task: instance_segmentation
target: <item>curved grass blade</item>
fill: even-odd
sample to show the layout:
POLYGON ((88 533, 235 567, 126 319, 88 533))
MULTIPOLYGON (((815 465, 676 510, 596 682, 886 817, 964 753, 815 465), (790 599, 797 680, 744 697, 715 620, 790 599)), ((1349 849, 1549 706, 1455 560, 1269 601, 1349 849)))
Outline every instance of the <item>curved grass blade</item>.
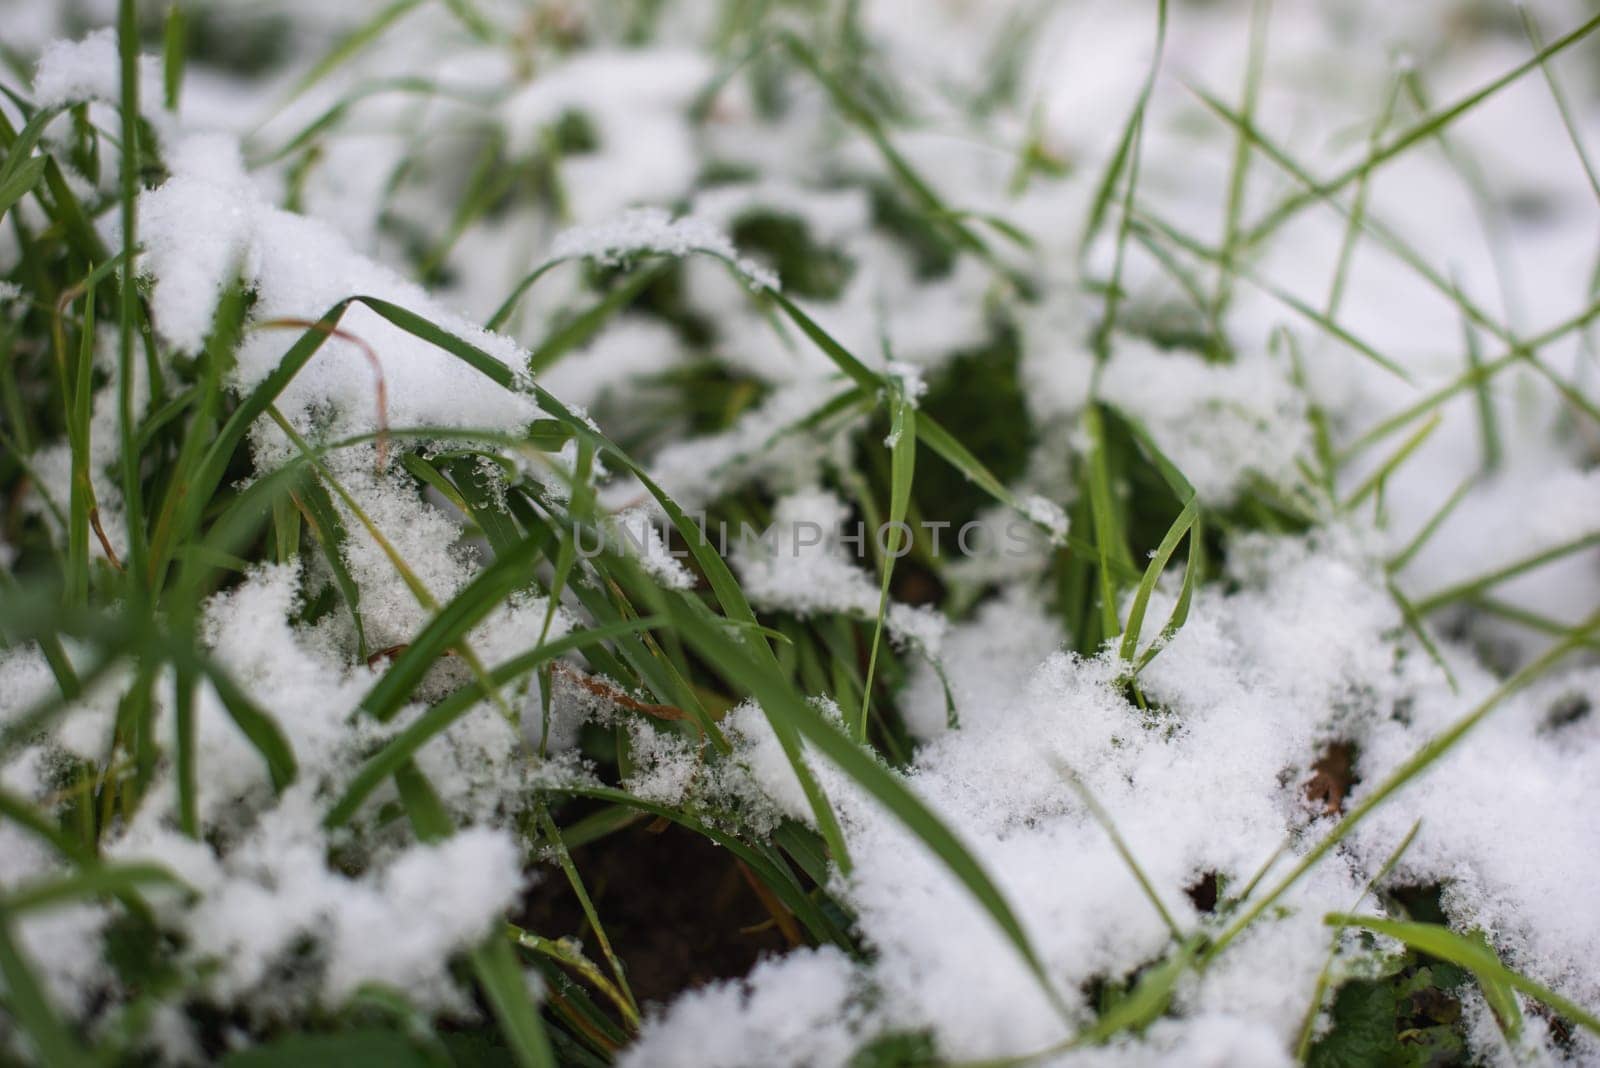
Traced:
POLYGON ((880 597, 862 695, 860 714, 855 726, 856 741, 866 742, 872 689, 889 604, 890 584, 896 560, 910 549, 910 532, 904 521, 909 508, 914 472, 916 445, 917 410, 901 384, 895 381, 890 397, 892 423, 888 441, 891 449, 891 488, 888 527, 894 532, 895 544, 883 552, 880 597))
POLYGON ((1422 745, 1414 754, 1399 765, 1359 802, 1268 891, 1215 939, 1205 953, 1205 962, 1218 955, 1374 810, 1436 762, 1507 698, 1527 686, 1569 653, 1585 644, 1600 625, 1600 615, 1596 615, 1499 686, 1473 709, 1422 745))
POLYGON ((1491 948, 1484 943, 1461 935, 1441 925, 1330 913, 1325 922, 1333 926, 1361 928, 1399 940, 1414 950, 1451 962, 1473 973, 1509 1037, 1516 1038, 1521 1026, 1521 1011, 1509 991, 1516 990, 1543 1003, 1561 1015, 1600 1036, 1600 1018, 1548 988, 1505 966, 1491 948))

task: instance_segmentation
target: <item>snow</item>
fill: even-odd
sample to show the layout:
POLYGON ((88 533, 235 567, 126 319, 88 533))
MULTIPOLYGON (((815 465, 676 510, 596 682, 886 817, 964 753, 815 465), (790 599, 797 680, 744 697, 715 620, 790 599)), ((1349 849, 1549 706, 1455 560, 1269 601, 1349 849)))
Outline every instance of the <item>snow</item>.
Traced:
POLYGON ((565 231, 556 237, 551 248, 551 262, 579 258, 590 258, 609 265, 617 265, 636 255, 649 253, 680 257, 695 253, 704 253, 724 260, 747 279, 752 289, 778 289, 779 281, 775 274, 740 256, 729 238, 710 222, 690 216, 674 217, 665 211, 653 208, 640 208, 627 211, 614 219, 565 231))
MULTIPOLYGON (((728 541, 725 556, 763 623, 885 622, 898 656, 880 703, 910 737, 898 774, 992 876, 1042 960, 1051 995, 949 869, 852 779, 805 746, 855 861, 827 878, 862 952, 802 946, 650 1008, 621 1065, 847 1064, 873 1041, 923 1035, 940 1062, 1035 1056, 1060 1065, 1286 1065, 1333 939, 1322 917, 1346 910, 1415 826, 1390 886, 1435 886, 1454 929, 1482 931, 1507 963, 1586 1006, 1600 1005, 1600 916, 1593 907, 1600 730, 1592 645, 1503 701, 1433 768, 1378 807, 1221 956, 1179 982, 1168 1015, 1097 1048, 1057 1049, 1097 1018, 1090 991, 1125 980, 1172 952, 1173 936, 1115 844, 1121 840, 1182 932, 1217 929, 1188 891, 1211 875, 1227 894, 1281 877, 1337 820, 1305 787, 1331 744, 1354 754, 1346 810, 1559 639, 1516 614, 1574 626, 1600 601, 1600 443, 1593 330, 1575 330, 1436 406, 1437 422, 1392 471, 1384 466, 1425 418, 1371 441, 1367 436, 1467 371, 1463 302, 1493 321, 1469 326, 1485 364, 1591 306, 1597 205, 1539 71, 1377 170, 1361 193, 1369 224, 1333 293, 1349 221, 1315 203, 1247 250, 1224 307, 1215 264, 1139 227, 1125 251, 1116 326, 1100 335, 1121 207, 1085 249, 1083 224, 1152 55, 1150 5, 879 0, 858 4, 895 151, 994 250, 992 259, 948 249, 880 148, 772 49, 756 57, 713 5, 670 4, 647 30, 609 5, 476 5, 506 35, 476 39, 451 5, 422 5, 282 108, 305 68, 378 8, 269 0, 293 27, 294 61, 249 79, 197 57, 179 114, 162 111, 159 60, 140 59, 144 112, 159 136, 139 207, 139 272, 169 387, 205 353, 224 294, 241 286, 248 314, 225 381, 230 404, 267 381, 309 325, 354 296, 392 302, 489 355, 509 389, 356 301, 273 405, 323 456, 366 641, 308 534, 299 559, 243 568, 197 611, 202 650, 283 733, 300 773, 284 792, 209 681, 193 694, 199 838, 179 833, 176 767, 158 760, 142 800, 101 829, 107 860, 162 864, 195 892, 150 891, 152 914, 205 1007, 257 1034, 336 1014, 372 984, 396 988, 424 1014, 473 1018, 459 957, 518 912, 545 859, 524 828, 542 787, 615 786, 752 842, 815 815, 760 705, 695 674, 732 749, 719 756, 689 724, 664 724, 582 685, 577 658, 479 699, 414 757, 460 831, 428 845, 412 838, 385 782, 336 833, 323 820, 371 755, 478 674, 595 623, 570 591, 552 606, 545 564, 469 629, 385 724, 360 707, 392 659, 494 559, 492 543, 397 458, 472 459, 492 500, 521 488, 555 511, 574 499, 577 445, 545 453, 518 439, 539 419, 528 353, 605 295, 594 268, 676 258, 664 283, 539 374, 538 383, 629 452, 690 515, 727 505, 772 520, 764 537, 728 541), (974 388, 1014 352, 1017 414, 1001 431, 1027 447, 1003 475, 1015 507, 985 506, 939 564, 937 604, 885 603, 865 507, 887 466, 882 395, 814 423, 852 384, 767 298, 780 285, 811 318, 915 406, 955 394, 960 416, 982 416, 974 388), (1078 528, 1096 404, 1138 427, 1195 488, 1218 556, 1179 630, 1130 686, 1127 663, 1071 633, 1064 566, 1102 533, 1078 528), (832 285, 810 288, 737 233, 764 216, 792 223, 833 266, 832 285), (352 92, 399 77, 451 91, 366 98, 287 159, 271 153, 352 92), (1568 545, 1571 551, 1413 621, 1405 609, 1568 545), (531 288, 501 333, 479 326, 528 273, 572 260, 531 288), (597 768, 582 741, 599 727, 628 742, 629 768, 597 768), (1405 368, 1408 384, 1318 327, 1291 299, 1405 368), (592 143, 552 150, 576 126, 592 143), (1020 248, 986 218, 1028 234, 1020 248)), ((1273 9, 1256 129, 1323 181, 1361 159, 1398 72, 1414 74, 1438 107, 1525 61, 1530 45, 1492 4, 1280 1, 1273 9)), ((1212 250, 1227 245, 1236 137, 1186 86, 1238 99, 1251 3, 1175 4, 1139 153, 1138 209, 1212 250)), ((111 4, 12 0, 7 30, 38 107, 89 104, 92 123, 112 132, 121 78, 113 31, 111 4)), ((15 938, 70 1026, 97 1034, 131 998, 105 962, 111 899, 14 917, 15 938)), ((120 663, 0 759, 4 790, 58 817, 81 766, 106 762, 136 669, 120 663)), ((604 531, 673 597, 702 595, 639 480, 596 462, 589 474, 604 531)), ((50 435, 27 455, 31 489, 7 507, 0 561, 26 573, 67 543, 55 512, 72 494, 72 445, 50 435)), ((24 198, 0 230, 9 376, 50 354, 30 332, 59 292, 35 293, 29 247, 57 240, 39 198, 24 198)), ((113 333, 100 323, 87 466, 108 543, 127 558, 113 333)), ((109 244, 117 240, 114 140, 95 175, 62 115, 41 141, 109 244)), ((55 674, 35 644, 0 649, 0 727, 11 727, 56 692, 55 674)), ((185 1002, 151 994, 149 1043, 166 1060, 214 1056, 185 1002)), ((45 843, 0 820, 0 887, 29 886, 66 870, 45 843)), ((1238 187, 1247 226, 1303 186, 1259 153, 1238 187)), ((1554 61, 1585 146, 1600 136, 1589 54, 1554 61)), ((274 421, 252 425, 243 488, 299 452, 274 421)), ((1463 1029, 1480 1061, 1510 1058, 1482 999, 1466 996, 1463 1029)), ((165 664, 148 681, 158 745, 177 736, 177 677, 165 664)), ((1529 1058, 1600 1062, 1592 1035, 1561 1045, 1530 1017, 1529 1058)), ((1182 557, 1158 581, 1144 620, 1147 642, 1178 604, 1182 557)), ((1528 4, 1549 40, 1589 15, 1576 0, 1528 4)), ((1117 470, 1111 493, 1147 526, 1146 481, 1117 470)), ((136 415, 160 402, 139 359, 131 391, 136 415)), ((1345 938, 1334 975, 1358 974, 1372 956, 1345 938)), ((1410 129, 1426 109, 1401 102, 1387 135, 1410 129)), ((804 694, 825 720, 844 719, 833 693, 804 694)), ((86 673, 97 650, 69 639, 65 655, 86 673)), ((921 448, 917 476, 945 460, 921 448)))
MULTIPOLYGON (((95 100, 114 104, 121 100, 121 69, 115 30, 103 27, 76 41, 56 40, 46 45, 39 59, 33 82, 33 100, 41 107, 58 107, 95 100)), ((154 57, 140 57, 140 91, 143 102, 159 101, 161 92, 161 77, 158 64, 154 57)))
POLYGON ((867 1021, 860 1007, 851 1003, 853 971, 850 961, 835 946, 798 951, 782 962, 759 963, 745 979, 714 984, 682 996, 669 1011, 646 1022, 637 1043, 618 1062, 625 1068, 644 1066, 734 1068, 747 1064, 751 1050, 766 1051, 762 1062, 786 1068, 847 1062, 867 1021))
MULTIPOLYGON (((758 607, 787 610, 803 616, 821 612, 839 612, 876 620, 880 599, 879 586, 861 564, 871 559, 872 544, 883 548, 905 533, 891 528, 868 529, 863 523, 849 524, 849 511, 842 500, 828 491, 815 490, 788 495, 777 502, 771 526, 753 534, 735 548, 734 563, 748 598, 758 607)), ((931 654, 936 653, 945 630, 945 619, 927 609, 890 603, 884 622, 895 639, 931 654)))

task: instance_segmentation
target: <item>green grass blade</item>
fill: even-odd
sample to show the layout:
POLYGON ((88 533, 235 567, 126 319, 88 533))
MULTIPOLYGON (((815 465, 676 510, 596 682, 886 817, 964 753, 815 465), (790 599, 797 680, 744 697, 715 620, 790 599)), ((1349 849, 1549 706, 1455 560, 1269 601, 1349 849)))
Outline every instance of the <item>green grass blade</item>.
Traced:
POLYGON ((891 490, 888 527, 894 534, 894 542, 883 555, 880 596, 862 696, 860 714, 855 726, 855 737, 860 743, 867 740, 871 695, 889 604, 890 585, 896 559, 910 549, 908 529, 905 524, 913 483, 916 446, 917 411, 900 384, 894 383, 890 401, 892 421, 889 439, 891 454, 891 490))
POLYGON ((237 685, 223 669, 195 650, 177 645, 172 651, 175 660, 205 675, 234 723, 257 750, 267 765, 274 788, 280 791, 293 781, 297 773, 297 763, 290 745, 271 716, 255 704, 237 685))
POLYGON ((320 549, 351 618, 356 635, 358 655, 364 662, 370 655, 360 600, 360 589, 349 569, 344 555, 348 534, 343 521, 321 481, 314 477, 308 477, 301 483, 299 491, 290 495, 320 549))
POLYGON ((742 646, 719 632, 713 624, 681 602, 668 605, 675 625, 694 649, 758 702, 770 720, 785 722, 880 803, 933 852, 972 895, 1019 954, 1054 1006, 1061 1004, 1048 979, 1044 966, 1007 901, 971 853, 901 780, 796 694, 788 683, 752 659, 742 646))
POLYGON ((147 863, 93 864, 82 866, 66 875, 13 888, 5 896, 0 910, 10 914, 19 914, 38 909, 45 909, 85 899, 126 894, 142 886, 156 884, 183 887, 183 883, 163 866, 147 863))
MULTIPOLYGON (((361 805, 385 780, 399 772, 427 742, 445 730, 475 705, 489 696, 489 688, 480 680, 475 680, 435 704, 389 741, 361 767, 325 818, 324 825, 331 829, 344 825, 352 818, 361 805)), ((647 617, 588 629, 544 644, 492 668, 488 674, 494 686, 505 685, 562 655, 583 649, 596 643, 643 631, 662 624, 660 617, 647 617)))
POLYGON ((174 112, 178 110, 188 52, 188 18, 182 2, 173 2, 170 6, 163 26, 163 51, 162 64, 164 104, 168 111, 174 112))
MULTIPOLYGON (((611 319, 630 304, 650 285, 666 274, 667 264, 659 264, 637 271, 615 287, 594 305, 555 330, 534 350, 529 359, 529 370, 536 374, 546 371, 571 350, 587 343, 611 319)), ((498 324, 492 322, 490 328, 495 329, 498 324)))
POLYGON ((33 157, 22 162, 0 182, 0 219, 18 201, 35 187, 43 176, 47 160, 43 157, 33 157))
POLYGON ((1452 124, 1468 112, 1533 70, 1541 67, 1552 57, 1580 42, 1600 26, 1600 15, 1596 15, 1535 53, 1532 57, 1452 104, 1426 116, 1353 165, 1312 189, 1290 196, 1251 229, 1245 238, 1245 246, 1257 244, 1306 205, 1329 196, 1399 156, 1416 144, 1452 124))
POLYGON ((7 1004, 11 1014, 33 1045, 42 1062, 55 1068, 77 1068, 95 1063, 59 1017, 29 965, 18 948, 12 934, 10 917, 0 908, 0 976, 5 982, 7 1004))
POLYGON ((1543 1003, 1564 1017, 1595 1034, 1600 1034, 1600 1019, 1580 1006, 1504 965, 1492 949, 1484 943, 1457 933, 1442 925, 1337 914, 1330 914, 1325 921, 1332 926, 1357 927, 1393 938, 1420 952, 1451 962, 1473 973, 1509 1037, 1515 1038, 1521 1026, 1520 1008, 1508 991, 1516 990, 1543 1003))
POLYGON ((1375 809, 1432 766, 1507 698, 1530 684, 1552 666, 1582 644, 1600 625, 1600 615, 1590 619, 1580 630, 1554 646, 1503 683, 1481 702, 1443 731, 1431 738, 1348 811, 1330 831, 1298 860, 1289 872, 1216 938, 1206 952, 1206 960, 1213 959, 1247 928, 1375 809))
MULTIPOLYGON (((1119 653, 1120 659, 1129 665, 1134 662, 1149 600, 1161 575, 1182 540, 1191 533, 1199 518, 1199 506, 1197 500, 1191 498, 1165 535, 1152 556, 1138 587, 1130 607, 1119 653)), ((1191 539, 1191 554, 1195 551, 1193 546, 1198 544, 1197 539, 1191 539)))
POLYGON ((128 537, 128 570, 133 578, 131 589, 137 598, 146 574, 146 552, 139 454, 134 444, 137 422, 135 409, 134 346, 140 308, 136 284, 138 239, 136 202, 140 188, 141 147, 140 143, 139 44, 136 0, 120 0, 117 32, 121 83, 120 97, 122 154, 119 191, 122 228, 122 280, 119 286, 118 421, 121 450, 121 484, 128 537))
POLYGON ((498 605, 533 578, 535 565, 541 553, 541 542, 527 537, 512 551, 500 555, 430 619, 362 700, 359 707, 381 722, 387 722, 403 706, 434 662, 457 643, 498 605))

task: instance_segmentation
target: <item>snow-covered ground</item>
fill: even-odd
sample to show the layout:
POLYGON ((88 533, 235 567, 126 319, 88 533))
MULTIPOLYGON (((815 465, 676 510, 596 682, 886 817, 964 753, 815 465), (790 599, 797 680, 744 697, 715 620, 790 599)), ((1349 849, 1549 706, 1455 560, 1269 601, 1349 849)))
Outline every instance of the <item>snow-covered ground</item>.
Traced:
MULTIPOLYGON (((146 1044, 165 1060, 204 1060, 193 999, 237 1013, 239 1037, 340 1007, 368 982, 390 983, 425 1014, 475 1012, 453 960, 513 911, 539 853, 522 818, 540 788, 598 781, 577 745, 585 718, 631 732, 635 796, 717 817, 751 839, 816 815, 759 705, 738 703, 721 722, 732 749, 707 765, 704 746, 604 702, 527 683, 473 706, 415 757, 462 831, 427 844, 379 814, 397 795, 387 782, 337 831, 323 821, 371 755, 477 669, 465 654, 439 664, 385 723, 360 710, 389 663, 357 652, 404 646, 493 559, 443 494, 421 497, 388 432, 421 427, 502 441, 487 469, 560 497, 590 490, 619 524, 663 524, 641 477, 577 448, 540 453, 511 441, 544 416, 534 384, 636 451, 646 475, 691 511, 742 493, 766 502, 789 540, 728 555, 754 608, 784 618, 876 617, 879 575, 830 536, 854 514, 868 403, 811 420, 851 383, 763 294, 782 291, 910 407, 1005 324, 1014 332, 1026 459, 986 521, 1025 520, 1019 550, 951 561, 947 608, 891 604, 886 629, 909 668, 893 703, 918 747, 899 775, 979 861, 1015 912, 1043 979, 950 868, 861 782, 810 749, 853 861, 827 888, 852 913, 855 948, 803 947, 648 1011, 624 1065, 840 1064, 887 1035, 927 1034, 930 1056, 960 1062, 1033 1055, 1060 1064, 1291 1064, 1331 958, 1334 986, 1396 948, 1327 927, 1326 914, 1384 910, 1367 886, 1415 827, 1388 883, 1437 888, 1452 929, 1483 934, 1507 966, 1587 1007, 1600 1006, 1600 732, 1592 635, 1568 639, 1600 609, 1600 391, 1592 349, 1600 202, 1586 156, 1600 141, 1600 38, 1579 38, 1541 65, 1529 57, 1595 17, 1579 0, 1299 0, 1174 3, 1159 34, 1154 1, 862 0, 817 14, 754 3, 236 1, 194 5, 211 34, 282 53, 258 72, 192 59, 172 109, 155 52, 143 68, 143 107, 164 172, 138 199, 139 263, 162 362, 186 368, 239 279, 254 299, 225 387, 240 398, 270 378, 301 331, 352 296, 400 306, 470 343, 506 373, 499 382, 359 301, 249 434, 255 478, 318 446, 368 437, 328 453, 366 632, 338 611, 304 623, 308 599, 333 579, 318 557, 260 564, 203 608, 208 653, 279 724, 299 767, 282 793, 212 687, 197 690, 198 841, 179 830, 177 770, 164 761, 143 803, 103 834, 106 858, 163 865, 195 891, 144 890, 188 977, 181 994, 150 996, 146 1044), (1222 558, 1188 599, 1181 554, 1150 595, 1141 652, 1182 600, 1188 617, 1131 685, 1117 639, 1082 653, 1059 608, 1061 555, 1092 553, 1104 532, 1081 527, 1102 405, 1136 423, 1188 481, 1222 558), (578 260, 622 265, 681 256, 680 313, 702 337, 628 310, 546 370, 527 367, 551 325, 599 295, 578 260), (1101 1045, 1065 1046, 1098 1019, 1100 991, 1227 927, 1338 826, 1341 839, 1219 952, 1183 972, 1158 1019, 1101 1045), (708 362, 761 395, 724 427, 661 411, 661 375, 708 362), (814 253, 848 265, 833 285, 811 284, 730 237, 757 215, 798 220, 814 253), (880 209, 883 190, 921 189, 958 235, 954 257, 932 270, 880 209), (889 118, 857 121, 795 52, 843 62, 842 11, 857 8, 856 91, 889 118), (1427 771, 1368 811, 1360 807, 1426 744, 1484 711, 1427 771), (1330 797, 1307 789, 1333 750, 1354 760, 1330 797), (1109 198, 1097 197, 1138 108, 1143 112, 1109 198), (529 272, 549 267, 514 305, 501 307, 529 272), (1212 347, 1172 344, 1163 323, 1212 347)), ((35 106, 88 102, 87 119, 116 132, 119 77, 111 0, 6 0, 0 37, 21 73, 4 81, 35 106)), ((11 921, 59 1013, 102 1030, 131 992, 105 962, 104 935, 121 905, 80 901, 11 921)), ((103 762, 135 671, 117 664, 0 770, 6 793, 45 805, 69 760, 103 762)), ((596 622, 583 604, 529 587, 498 601, 461 643, 487 668, 596 622)), ((1600 1038, 1532 1011, 1514 1042, 1472 986, 1460 989, 1471 1056, 1483 1062, 1600 1061, 1600 1038)), ((93 397, 92 475, 109 549, 128 555, 115 387, 93 397)), ((0 649, 0 721, 23 717, 58 686, 41 645, 0 649)), ((37 834, 0 821, 0 885, 25 887, 61 868, 37 834)), ((23 239, 51 222, 29 198, 0 233, 1 306, 27 302, 23 239)), ((29 457, 42 485, 69 493, 73 450, 62 438, 29 457)), ((101 174, 66 173, 80 199, 116 201, 115 143, 103 140, 101 174)), ((157 738, 177 731, 172 674, 155 683, 157 738)), ((643 554, 663 588, 693 586, 680 564, 643 554)), ((75 131, 66 112, 43 135, 66 159, 75 131)), ((116 372, 115 337, 105 331, 95 360, 116 372)), ((122 226, 111 209, 96 224, 114 249, 122 226)))

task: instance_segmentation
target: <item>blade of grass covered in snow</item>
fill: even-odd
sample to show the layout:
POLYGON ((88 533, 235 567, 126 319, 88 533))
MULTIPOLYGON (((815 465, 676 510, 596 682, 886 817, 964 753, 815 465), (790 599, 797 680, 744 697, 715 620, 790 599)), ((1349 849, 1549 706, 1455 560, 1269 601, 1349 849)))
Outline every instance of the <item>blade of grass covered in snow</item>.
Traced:
MULTIPOLYGON (((513 550, 497 555, 493 562, 479 572, 455 597, 443 605, 427 605, 435 614, 395 659, 359 704, 363 711, 380 722, 386 722, 400 710, 432 665, 450 649, 459 648, 466 634, 510 595, 533 580, 535 566, 542 553, 542 543, 528 537, 513 550)), ((489 689, 491 699, 500 692, 496 685, 489 689)))
MULTIPOLYGON (((449 648, 454 650, 477 678, 487 679, 487 670, 465 638, 466 631, 491 610, 498 601, 462 604, 463 598, 507 597, 528 579, 529 561, 517 555, 520 573, 514 585, 499 567, 505 557, 499 558, 450 602, 441 608, 432 593, 350 493, 275 406, 268 405, 267 414, 309 462, 381 550, 420 606, 435 614, 426 628, 392 663, 386 678, 400 668, 399 678, 408 678, 414 687, 430 665, 449 648), (441 634, 448 634, 448 640, 440 646, 441 634)), ((490 687, 490 697, 509 721, 516 718, 497 687, 490 687)))
MULTIPOLYGON (((1311 1000, 1301 1027, 1295 1049, 1295 1059, 1302 1064, 1306 1063, 1315 1035, 1316 1025, 1326 995, 1338 949, 1338 938, 1336 934, 1331 943, 1323 966, 1318 975, 1311 1000)), ((1355 909, 1386 879, 1410 846, 1420 829, 1421 821, 1417 820, 1380 868, 1365 884, 1362 890, 1350 907, 1355 909)))
POLYGON ((790 689, 787 683, 768 671, 741 646, 722 634, 687 603, 667 601, 667 609, 676 627, 697 651, 758 702, 770 718, 786 721, 811 745, 887 809, 945 865, 986 912, 1020 956, 1054 1007, 1065 1011, 1034 948, 1009 904, 979 863, 935 814, 898 778, 790 689))
POLYGON ((1311 868, 1339 843, 1368 815, 1414 779, 1426 771, 1507 698, 1525 687, 1583 643, 1583 639, 1600 627, 1600 615, 1591 618, 1570 636, 1552 647, 1501 684, 1487 697, 1449 727, 1432 737, 1392 771, 1369 793, 1364 795, 1317 844, 1300 857, 1293 867, 1219 935, 1204 952, 1203 963, 1214 959, 1240 934, 1259 918, 1311 868))
POLYGON ((504 686, 569 652, 581 651, 590 645, 650 629, 666 622, 660 617, 650 616, 594 627, 545 642, 490 669, 488 683, 476 679, 437 702, 389 740, 361 766, 323 820, 329 830, 346 825, 370 795, 411 760, 429 740, 442 733, 479 702, 488 699, 492 687, 504 686))
POLYGON ((1497 1015, 1516 1013, 1508 1018, 1517 1024, 1509 1027, 1507 1017, 1502 1016, 1502 1025, 1513 1039, 1520 1024, 1520 1010, 1508 991, 1513 989, 1541 1002, 1565 1018, 1600 1036, 1600 1018, 1552 990, 1505 966, 1489 946, 1437 924, 1338 914, 1330 914, 1325 920, 1331 926, 1360 928, 1395 939, 1417 951, 1455 964, 1473 973, 1497 1015))
POLYGON ((1301 209, 1331 195, 1401 155, 1421 141, 1446 128, 1479 105, 1551 58, 1583 40, 1600 26, 1600 15, 1596 15, 1536 52, 1534 56, 1451 104, 1426 116, 1330 179, 1316 184, 1312 189, 1288 196, 1245 234, 1244 244, 1246 248, 1256 245, 1301 209))
MULTIPOLYGON (((724 612, 736 623, 760 626, 733 574, 699 529, 632 458, 536 383, 528 385, 540 407, 567 427, 579 439, 589 441, 638 479, 667 515, 709 583, 724 612)), ((350 298, 362 303, 398 327, 449 352, 507 389, 518 387, 519 381, 511 370, 485 352, 418 315, 389 302, 369 297, 350 298)), ((848 851, 829 802, 801 757, 798 738, 792 726, 780 719, 773 722, 775 733, 803 788, 823 834, 841 867, 849 869, 848 851)), ((761 639, 747 642, 765 664, 775 664, 770 648, 761 639)), ((862 366, 861 372, 878 381, 862 366)))
POLYGON ((887 443, 891 451, 892 479, 887 525, 894 535, 894 544, 886 548, 881 565, 882 573, 879 602, 862 693, 860 715, 854 725, 854 737, 863 744, 867 740, 870 703, 879 652, 888 613, 890 585, 896 559, 909 550, 909 534, 905 521, 913 484, 916 444, 917 410, 903 383, 891 378, 889 403, 892 423, 887 443))

